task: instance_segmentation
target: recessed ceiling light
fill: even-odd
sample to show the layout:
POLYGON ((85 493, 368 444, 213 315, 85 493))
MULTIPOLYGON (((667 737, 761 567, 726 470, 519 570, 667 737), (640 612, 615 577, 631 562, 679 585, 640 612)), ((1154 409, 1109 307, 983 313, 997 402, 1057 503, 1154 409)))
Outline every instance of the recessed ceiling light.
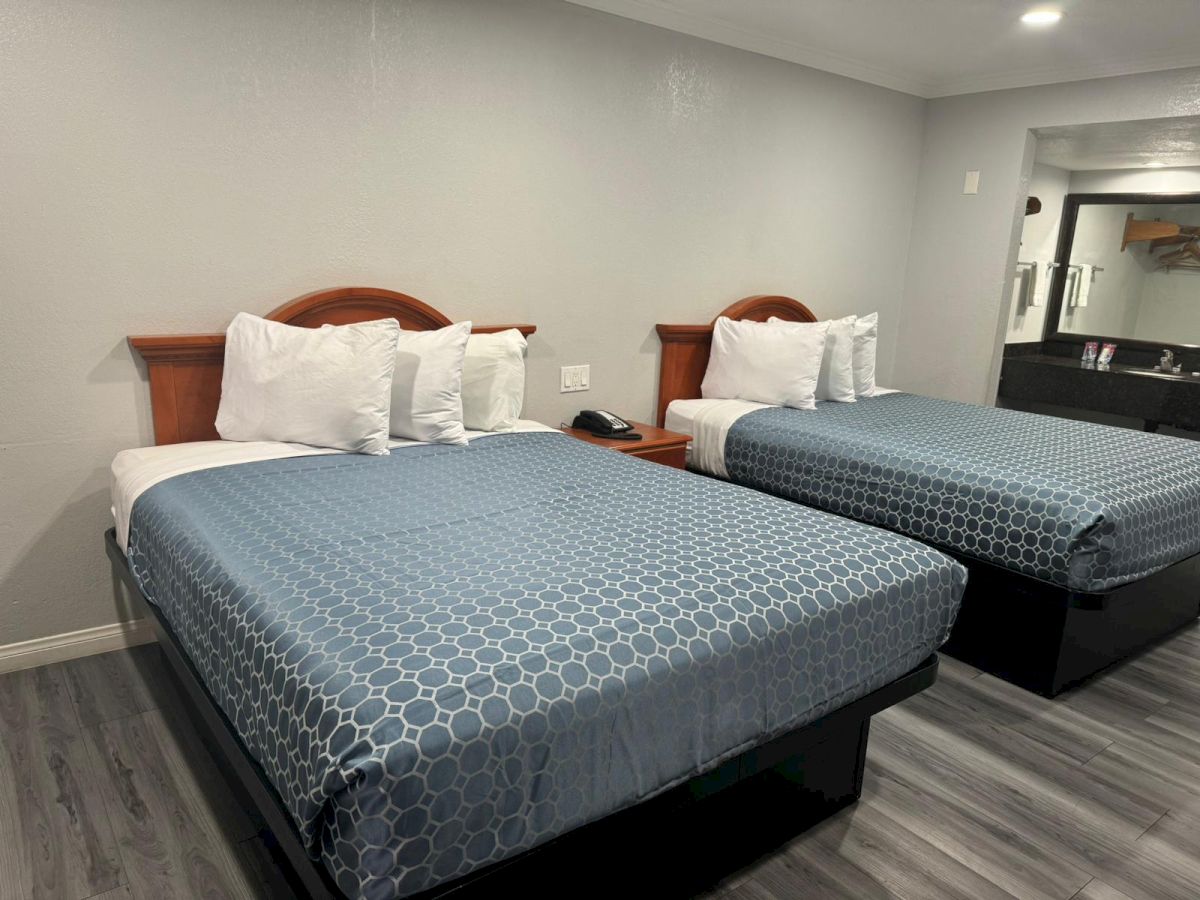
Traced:
POLYGON ((1144 163, 1144 167, 1155 168, 1163 168, 1166 164, 1162 162, 1154 161, 1150 162, 1144 163))
POLYGON ((1035 9, 1026 13, 1020 17, 1020 21, 1028 25, 1041 26, 1046 26, 1058 23, 1062 18, 1062 12, 1057 10, 1049 9, 1035 9))

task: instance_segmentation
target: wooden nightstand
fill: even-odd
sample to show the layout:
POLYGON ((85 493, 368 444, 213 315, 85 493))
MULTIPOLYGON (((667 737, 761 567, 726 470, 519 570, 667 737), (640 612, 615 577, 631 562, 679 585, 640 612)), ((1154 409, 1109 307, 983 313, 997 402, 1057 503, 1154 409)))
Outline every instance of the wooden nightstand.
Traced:
POLYGON ((659 428, 643 423, 628 420, 634 427, 634 431, 642 435, 642 441, 617 440, 598 436, 582 430, 564 426, 562 430, 565 434, 595 445, 672 467, 683 469, 686 464, 686 447, 692 436, 659 428))

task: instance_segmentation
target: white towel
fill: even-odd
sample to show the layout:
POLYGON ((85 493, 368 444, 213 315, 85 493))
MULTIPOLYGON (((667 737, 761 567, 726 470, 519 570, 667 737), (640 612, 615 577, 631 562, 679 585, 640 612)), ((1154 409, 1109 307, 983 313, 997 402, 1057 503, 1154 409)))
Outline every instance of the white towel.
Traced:
POLYGON ((1081 264, 1078 270, 1075 292, 1075 301, 1074 305, 1078 307, 1086 307, 1088 304, 1088 300, 1094 275, 1093 266, 1089 264, 1081 264))
POLYGON ((1030 307, 1040 307, 1044 305, 1046 294, 1052 271, 1046 261, 1034 261, 1029 268, 1027 292, 1027 302, 1030 307))
POLYGON ((1019 269, 1015 277, 1012 289, 1012 302, 1017 315, 1023 315, 1029 300, 1027 288, 1027 275, 1025 271, 1019 269))

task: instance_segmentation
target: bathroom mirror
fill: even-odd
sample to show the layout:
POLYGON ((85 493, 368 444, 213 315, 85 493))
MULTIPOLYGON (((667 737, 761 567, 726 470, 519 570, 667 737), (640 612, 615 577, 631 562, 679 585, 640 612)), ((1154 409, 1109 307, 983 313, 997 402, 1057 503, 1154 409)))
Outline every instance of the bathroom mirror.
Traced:
POLYGON ((1056 260, 1048 274, 1047 339, 1084 341, 1103 337, 1127 345, 1154 347, 1200 346, 1200 194, 1067 194, 1056 260))

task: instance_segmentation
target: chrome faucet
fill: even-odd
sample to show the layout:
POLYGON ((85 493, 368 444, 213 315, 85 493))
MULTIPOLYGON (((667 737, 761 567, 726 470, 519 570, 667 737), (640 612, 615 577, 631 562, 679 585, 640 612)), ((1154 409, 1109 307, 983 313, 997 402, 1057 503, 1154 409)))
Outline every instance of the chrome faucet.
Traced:
POLYGON ((1160 371, 1171 373, 1178 371, 1179 367, 1175 365, 1175 360, 1173 351, 1169 349, 1164 349, 1160 360, 1159 367, 1160 371))

